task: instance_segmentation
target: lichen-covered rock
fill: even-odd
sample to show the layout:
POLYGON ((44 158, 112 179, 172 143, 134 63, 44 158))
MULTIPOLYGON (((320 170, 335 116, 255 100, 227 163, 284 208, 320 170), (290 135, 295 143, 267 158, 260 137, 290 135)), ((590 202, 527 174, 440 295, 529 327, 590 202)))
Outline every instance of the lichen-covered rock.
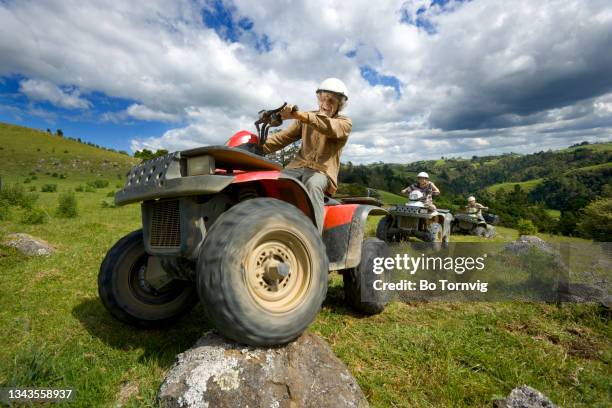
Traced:
POLYGON ((288 345, 272 348, 255 348, 229 342, 216 334, 210 333, 201 338, 194 347, 177 356, 177 361, 167 375, 158 393, 158 401, 162 407, 292 407, 368 407, 367 400, 345 365, 335 356, 326 342, 316 335, 307 333, 288 345))
POLYGON ((551 254, 555 254, 555 249, 549 244, 547 242, 536 236, 526 235, 522 235, 515 241, 505 245, 504 249, 508 252, 512 253, 516 255, 528 253, 531 248, 536 248, 546 253, 551 254))
POLYGON ((48 256, 54 253, 55 249, 47 242, 43 240, 24 233, 14 233, 6 236, 3 242, 4 245, 15 248, 27 256, 48 256))
POLYGON ((551 400, 539 391, 526 385, 523 385, 512 390, 508 396, 504 399, 494 401, 494 408, 556 408, 557 406, 551 402, 551 400))

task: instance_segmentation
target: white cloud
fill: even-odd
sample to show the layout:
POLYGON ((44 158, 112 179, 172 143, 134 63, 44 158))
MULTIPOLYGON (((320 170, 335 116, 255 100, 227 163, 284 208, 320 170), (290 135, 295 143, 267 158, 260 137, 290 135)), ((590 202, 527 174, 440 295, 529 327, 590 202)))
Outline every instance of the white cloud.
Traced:
POLYGON ((612 118, 609 106, 612 91, 612 6, 608 0, 539 1, 515 0, 510 8, 505 0, 450 2, 444 9, 427 1, 376 2, 357 0, 347 3, 318 0, 295 2, 281 7, 273 0, 233 2, 236 20, 245 17, 254 23, 253 30, 245 33, 240 42, 228 43, 202 23, 201 1, 148 1, 146 5, 118 1, 113 7, 98 1, 76 2, 57 1, 0 3, 0 75, 19 74, 45 84, 47 92, 30 91, 29 97, 55 101, 65 106, 89 103, 77 93, 95 91, 136 102, 124 111, 104 114, 102 119, 120 122, 131 118, 181 124, 163 134, 134 139, 132 148, 181 148, 210 143, 222 143, 239 128, 251 129, 258 110, 290 102, 308 110, 315 107, 314 90, 321 79, 332 75, 345 80, 351 94, 347 111, 355 125, 342 159, 357 161, 406 161, 457 154, 484 154, 511 149, 528 151, 564 146, 583 139, 596 140, 611 138, 612 118), (359 73, 362 65, 399 79, 401 96, 391 86, 371 85, 359 73), (426 8, 421 14, 437 32, 433 35, 401 21, 404 15, 416 20, 418 9, 426 8), (273 47, 261 54, 254 45, 265 34, 273 47), (58 88, 55 84, 69 84, 79 88, 58 88))
POLYGON ((138 104, 132 104, 127 108, 126 113, 130 116, 137 119, 148 121, 172 122, 176 122, 180 119, 180 115, 168 113, 151 109, 146 106, 138 104))
POLYGON ((33 79, 27 79, 20 82, 19 90, 30 98, 28 99, 39 101, 47 101, 58 107, 70 109, 86 109, 90 107, 91 103, 85 99, 80 97, 80 92, 76 89, 65 91, 48 81, 33 79))

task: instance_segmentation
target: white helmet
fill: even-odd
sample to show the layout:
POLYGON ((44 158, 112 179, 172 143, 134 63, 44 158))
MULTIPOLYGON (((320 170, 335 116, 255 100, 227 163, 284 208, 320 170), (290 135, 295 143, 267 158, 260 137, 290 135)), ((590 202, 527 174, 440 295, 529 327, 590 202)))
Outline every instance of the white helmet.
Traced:
POLYGON ((344 83, 340 79, 334 78, 326 78, 320 85, 317 89, 316 94, 322 91, 326 91, 331 92, 342 95, 348 101, 348 91, 344 83))
POLYGON ((424 172, 421 172, 417 174, 417 178, 427 178, 428 180, 429 176, 428 173, 424 172))
POLYGON ((469 196, 471 197, 468 197, 467 201, 469 202, 476 201, 475 197, 473 196, 469 196))

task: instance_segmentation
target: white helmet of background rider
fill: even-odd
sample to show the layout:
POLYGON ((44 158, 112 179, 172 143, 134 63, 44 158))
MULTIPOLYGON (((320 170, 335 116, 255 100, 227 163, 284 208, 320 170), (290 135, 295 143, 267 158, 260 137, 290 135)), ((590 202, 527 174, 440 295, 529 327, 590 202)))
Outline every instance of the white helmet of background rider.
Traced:
POLYGON ((424 178, 428 179, 429 178, 428 173, 424 172, 421 172, 417 174, 417 178, 424 178))
POLYGON ((339 79, 335 78, 327 78, 318 87, 316 92, 317 94, 322 91, 326 91, 338 94, 344 97, 344 101, 348 101, 348 92, 347 88, 343 82, 339 79))
POLYGON ((475 202, 476 200, 474 196, 469 196, 471 197, 468 197, 467 201, 470 202, 475 202))

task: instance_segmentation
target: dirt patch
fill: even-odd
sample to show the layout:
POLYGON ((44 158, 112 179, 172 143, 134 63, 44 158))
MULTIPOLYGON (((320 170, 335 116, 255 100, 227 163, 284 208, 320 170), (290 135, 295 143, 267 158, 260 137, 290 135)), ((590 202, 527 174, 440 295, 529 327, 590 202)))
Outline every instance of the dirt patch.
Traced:
POLYGON ((118 394, 117 402, 117 406, 123 407, 129 400, 133 396, 137 394, 139 390, 139 384, 136 382, 123 382, 120 390, 118 394))

